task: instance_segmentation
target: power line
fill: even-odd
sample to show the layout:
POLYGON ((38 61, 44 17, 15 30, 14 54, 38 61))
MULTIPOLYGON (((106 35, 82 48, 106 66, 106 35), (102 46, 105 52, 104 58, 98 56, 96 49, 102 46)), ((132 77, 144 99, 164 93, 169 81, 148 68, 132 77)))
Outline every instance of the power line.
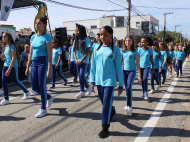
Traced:
POLYGON ((97 9, 93 9, 82 7, 72 5, 64 3, 51 0, 42 0, 45 1, 56 4, 69 7, 80 9, 84 10, 97 11, 111 12, 118 11, 123 11, 127 9, 128 8, 117 10, 103 10, 97 9))
POLYGON ((165 8, 157 7, 153 7, 141 6, 135 6, 138 7, 150 8, 163 9, 190 9, 190 8, 165 8))
MULTIPOLYGON (((121 7, 125 8, 127 7, 125 7, 114 2, 110 0, 106 0, 109 2, 121 7)), ((129 8, 127 8, 127 9, 128 9, 129 8)))

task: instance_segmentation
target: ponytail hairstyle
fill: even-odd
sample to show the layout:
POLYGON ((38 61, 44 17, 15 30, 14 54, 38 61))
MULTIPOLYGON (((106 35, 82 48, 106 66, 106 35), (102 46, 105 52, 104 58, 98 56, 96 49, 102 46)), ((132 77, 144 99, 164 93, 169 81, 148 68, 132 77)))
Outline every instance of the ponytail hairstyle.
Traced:
MULTIPOLYGON (((112 55, 113 53, 114 44, 113 39, 113 29, 109 26, 104 26, 99 30, 104 29, 110 34, 112 34, 111 43, 112 51, 112 55)), ((97 52, 103 44, 102 40, 98 48, 97 47, 97 52)))
POLYGON ((153 41, 153 42, 152 46, 156 46, 157 51, 159 48, 159 43, 157 41, 153 41))
POLYGON ((59 41, 60 40, 55 39, 57 40, 52 41, 56 43, 57 43, 57 47, 61 47, 61 45, 59 41))
POLYGON ((86 48, 85 47, 85 37, 87 37, 86 30, 86 28, 82 25, 80 25, 76 23, 76 29, 77 27, 79 31, 79 35, 75 34, 75 38, 74 51, 79 50, 80 50, 81 53, 84 53, 86 48), (79 38, 81 41, 82 42, 79 42, 79 38))
MULTIPOLYGON (((16 55, 17 61, 19 59, 19 55, 17 46, 15 46, 15 43, 13 39, 11 34, 7 32, 2 33, 5 34, 8 38, 9 47, 9 51, 8 52, 9 56, 11 56, 11 46, 13 43, 16 48, 16 55)), ((6 44, 7 43, 3 42, 2 47, 2 53, 4 53, 6 44)))
POLYGON ((128 38, 130 38, 132 41, 133 42, 131 46, 130 51, 132 52, 136 51, 135 47, 135 43, 134 39, 131 35, 127 35, 124 40, 124 43, 121 51, 124 52, 127 50, 127 46, 125 44, 125 40, 128 38))
POLYGON ((153 41, 150 37, 144 36, 143 38, 147 39, 147 42, 149 42, 148 46, 152 46, 153 45, 153 41))

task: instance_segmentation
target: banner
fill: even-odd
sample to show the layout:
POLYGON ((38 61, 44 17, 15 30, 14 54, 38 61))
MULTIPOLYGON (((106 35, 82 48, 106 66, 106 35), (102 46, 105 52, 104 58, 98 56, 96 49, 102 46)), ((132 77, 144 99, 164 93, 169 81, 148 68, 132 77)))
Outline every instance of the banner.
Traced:
POLYGON ((14 0, 1 0, 1 21, 7 21, 9 15, 14 2, 14 0))

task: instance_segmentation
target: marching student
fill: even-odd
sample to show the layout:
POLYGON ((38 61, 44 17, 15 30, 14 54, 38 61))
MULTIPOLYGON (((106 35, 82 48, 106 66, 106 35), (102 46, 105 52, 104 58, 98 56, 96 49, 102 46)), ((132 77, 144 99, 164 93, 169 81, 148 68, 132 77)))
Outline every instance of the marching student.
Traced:
POLYGON ((173 66, 175 74, 176 76, 177 72, 176 59, 176 54, 178 50, 178 46, 175 46, 174 49, 174 62, 173 66))
POLYGON ((1 59, 4 60, 5 60, 4 63, 2 73, 2 83, 4 94, 4 98, 0 103, 1 107, 3 105, 9 104, 8 86, 8 79, 10 74, 11 76, 11 77, 15 83, 21 87, 24 92, 23 100, 26 100, 30 95, 30 93, 24 85, 18 78, 18 51, 15 45, 11 34, 7 32, 4 32, 2 36, 2 42, 3 40, 2 48, 2 52, 1 59))
POLYGON ((91 67, 90 78, 91 86, 91 90, 95 93, 94 89, 94 85, 96 85, 97 86, 98 94, 100 100, 103 106, 102 111, 102 129, 98 137, 103 138, 107 136, 109 132, 108 129, 110 125, 110 122, 115 114, 115 108, 112 104, 113 100, 114 89, 117 85, 116 80, 116 78, 118 78, 119 84, 118 95, 122 94, 123 88, 123 77, 121 59, 121 55, 119 47, 118 48, 115 44, 114 46, 113 33, 113 29, 109 26, 105 26, 100 29, 100 37, 102 41, 100 45, 95 47, 93 53, 91 67))
POLYGON ((154 66, 153 57, 153 53, 152 49, 151 49, 147 46, 152 46, 153 42, 151 38, 147 37, 143 37, 141 40, 141 44, 142 48, 138 48, 138 50, 140 57, 140 61, 141 75, 142 83, 141 81, 143 94, 142 98, 145 98, 143 99, 148 100, 148 92, 147 94, 148 88, 148 77, 151 65, 152 65, 151 73, 154 74, 154 66))
POLYGON ((135 49, 134 40, 132 36, 129 35, 125 37, 124 44, 122 48, 121 53, 123 60, 123 73, 125 86, 126 92, 126 96, 127 104, 124 108, 124 110, 127 110, 127 114, 130 115, 132 115, 132 88, 136 75, 136 68, 137 66, 138 72, 138 82, 141 82, 141 71, 139 63, 139 54, 135 49), (135 64, 136 61, 136 65, 135 64))
POLYGON ((176 59, 177 73, 176 77, 182 76, 182 66, 183 62, 185 59, 185 54, 182 50, 182 45, 179 45, 178 49, 179 47, 179 51, 176 52, 176 59), (180 75, 179 73, 180 70, 180 75))
POLYGON ((61 46, 59 41, 57 40, 56 39, 53 43, 52 58, 52 86, 49 88, 51 89, 55 88, 56 72, 63 80, 64 81, 64 85, 67 85, 67 80, 63 74, 62 75, 62 71, 61 73, 63 63, 62 62, 62 50, 60 46, 61 46))
POLYGON ((70 40, 70 45, 71 45, 69 49, 69 61, 68 59, 69 70, 73 75, 74 77, 73 82, 76 83, 77 82, 78 74, 76 65, 73 53, 73 47, 74 49, 73 43, 73 39, 70 40))
POLYGON ((94 45, 92 45, 90 53, 89 52, 90 58, 90 62, 88 66, 87 73, 87 80, 89 78, 91 67, 91 62, 93 53, 93 49, 97 46, 99 46, 101 42, 100 38, 100 34, 99 32, 96 36, 96 41, 98 41, 92 44, 94 45))
MULTIPOLYGON (((156 82, 157 86, 157 90, 161 89, 160 88, 159 81, 159 62, 160 56, 159 45, 155 40, 152 46, 153 54, 154 67, 154 71, 156 72, 152 73, 154 74, 150 73, 151 87, 151 91, 148 93, 150 94, 154 93, 155 90, 154 85, 154 79, 156 82)), ((152 69, 152 66, 151 67, 152 69)))
POLYGON ((48 77, 49 79, 52 75, 52 45, 52 39, 50 35, 45 32, 45 30, 47 23, 47 17, 41 17, 36 20, 36 22, 35 27, 38 32, 32 36, 30 40, 30 44, 31 48, 30 47, 29 57, 26 70, 25 73, 28 76, 31 63, 32 63, 32 89, 41 95, 41 108, 37 114, 34 116, 37 118, 47 115, 47 111, 46 108, 49 108, 51 105, 54 98, 54 96, 52 95, 47 94, 46 81, 48 77))
POLYGON ((174 63, 175 57, 173 50, 173 45, 170 44, 168 48, 169 48, 168 55, 169 53, 169 55, 173 60, 171 65, 169 65, 169 69, 168 70, 170 75, 169 76, 170 79, 172 76, 172 67, 174 63))
POLYGON ((165 50, 165 44, 164 43, 160 43, 159 46, 160 50, 160 54, 159 67, 159 83, 161 87, 161 74, 163 78, 162 83, 163 84, 164 84, 166 79, 167 65, 167 52, 165 50))
POLYGON ((89 38, 87 38, 86 31, 85 27, 81 25, 77 24, 76 25, 76 34, 74 44, 74 49, 73 49, 75 61, 77 68, 77 69, 79 76, 80 92, 76 96, 78 99, 84 97, 85 97, 84 88, 85 85, 86 89, 86 94, 87 96, 91 94, 91 89, 89 85, 86 77, 85 74, 86 73, 89 62, 89 56, 88 56, 90 51, 91 45, 89 38))

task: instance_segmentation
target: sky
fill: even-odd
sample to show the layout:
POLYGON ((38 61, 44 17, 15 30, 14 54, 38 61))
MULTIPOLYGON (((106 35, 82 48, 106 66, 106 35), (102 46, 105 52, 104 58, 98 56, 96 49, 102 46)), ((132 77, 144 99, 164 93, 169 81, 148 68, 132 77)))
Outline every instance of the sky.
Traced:
MULTIPOLYGON (((182 33, 184 37, 190 39, 190 19, 189 17, 190 9, 171 9, 174 8, 188 8, 189 0, 180 0, 182 1, 176 0, 131 0, 133 7, 137 9, 137 12, 141 15, 151 15, 159 20, 160 30, 163 30, 164 26, 164 13, 174 12, 171 14, 166 16, 166 30, 175 31, 175 24, 176 25, 182 25, 176 28, 176 31, 182 33), (172 8, 170 9, 164 9, 150 8, 138 7, 140 6, 152 7, 165 8, 172 8)), ((102 17, 103 15, 110 16, 108 15, 123 16, 127 16, 128 12, 127 10, 115 12, 103 12, 83 10, 64 6, 51 3, 44 0, 40 0, 47 4, 51 28, 54 29, 60 27, 62 27, 62 23, 67 21, 71 21, 91 19, 96 19, 102 17)), ((6 22, 0 21, 0 24, 6 24, 15 25, 17 32, 19 29, 31 27, 34 31, 34 20, 36 15, 38 11, 34 8, 27 8, 29 9, 13 10, 10 14, 8 19, 6 22)), ((53 0, 56 1, 61 2, 72 5, 88 8, 106 10, 115 10, 122 9, 124 7, 128 7, 128 3, 124 0, 109 0, 123 6, 121 7, 112 3, 107 0, 53 0)), ((130 16, 134 16, 136 15, 133 11, 130 16)))

